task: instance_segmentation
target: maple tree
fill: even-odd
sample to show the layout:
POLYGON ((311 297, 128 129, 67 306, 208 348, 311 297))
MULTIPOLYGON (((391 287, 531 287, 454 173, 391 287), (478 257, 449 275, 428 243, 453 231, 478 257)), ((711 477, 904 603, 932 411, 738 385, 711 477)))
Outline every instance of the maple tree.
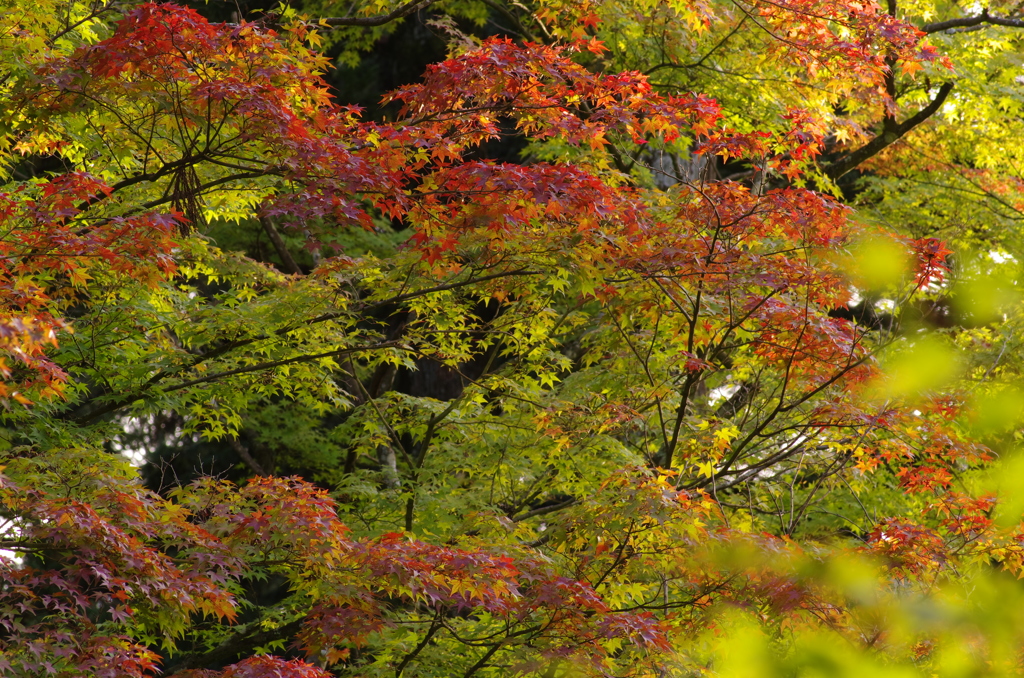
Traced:
MULTIPOLYGON (((1007 64, 964 60, 977 43, 1007 51, 1017 38, 972 29, 1018 27, 1011 13, 954 14, 953 8, 839 3, 453 3, 436 22, 453 37, 449 57, 390 93, 379 117, 336 103, 324 78, 331 62, 316 49, 327 37, 347 60, 432 2, 355 5, 349 14, 312 21, 287 8, 257 19, 217 23, 178 5, 43 1, 0 16, 4 114, 0 355, 0 675, 194 676, 461 675, 665 675, 777 673, 1015 673, 1023 625, 1015 619, 1024 552, 1014 491, 1013 428, 1018 418, 1011 232, 1003 223, 1014 204, 1013 150, 976 143, 984 128, 939 111, 958 97, 957 68, 1011 77, 1007 64), (941 227, 967 193, 998 205, 985 229, 952 237, 941 227), (911 313, 934 314, 952 303, 962 321, 930 332, 912 328, 911 313), (507 35, 478 38, 462 29, 493 11, 515 26, 507 35), (209 448, 234 480, 202 473, 209 448), (936 178, 957 184, 918 211, 936 178), (488 148, 515 142, 520 155, 492 161, 488 148), (958 369, 955 346, 974 352, 958 369), (126 457, 143 449, 140 470, 126 457)), ((1004 95, 978 81, 957 107, 1004 95)))

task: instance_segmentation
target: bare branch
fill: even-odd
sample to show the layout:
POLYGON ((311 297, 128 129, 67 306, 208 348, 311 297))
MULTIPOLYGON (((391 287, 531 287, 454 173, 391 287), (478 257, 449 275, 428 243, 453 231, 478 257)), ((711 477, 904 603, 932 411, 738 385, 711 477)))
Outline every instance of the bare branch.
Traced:
POLYGON ((985 24, 1019 28, 1024 28, 1024 19, 994 16, 989 14, 987 7, 977 16, 965 17, 927 24, 919 27, 922 32, 929 34, 957 28, 973 27, 985 24))
POLYGON ((562 502, 541 507, 515 517, 510 519, 514 522, 521 522, 533 517, 559 511, 563 509, 568 508, 578 503, 578 499, 572 498, 562 502))
POLYGON ((439 0, 411 0, 388 14, 366 17, 349 16, 341 17, 331 17, 322 19, 320 23, 332 27, 354 26, 369 27, 380 26, 405 17, 430 6, 439 0))
POLYGON ((281 236, 270 219, 266 217, 260 216, 259 220, 271 241, 281 260, 286 272, 298 275, 302 275, 302 271, 291 255, 281 236))
POLYGON ((269 475, 265 469, 253 458, 249 452, 237 437, 229 437, 228 440, 230 446, 249 468, 258 475, 263 476, 269 475))

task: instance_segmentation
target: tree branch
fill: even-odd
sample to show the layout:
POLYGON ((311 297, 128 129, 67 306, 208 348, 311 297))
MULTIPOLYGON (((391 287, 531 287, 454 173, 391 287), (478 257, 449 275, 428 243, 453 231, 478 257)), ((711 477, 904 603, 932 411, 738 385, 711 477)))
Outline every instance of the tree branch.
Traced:
POLYGON ((229 437, 228 440, 230 446, 249 468, 258 475, 263 476, 269 475, 265 469, 253 458, 249 452, 237 437, 229 437))
MULTIPOLYGON (((300 355, 284 359, 256 364, 223 371, 185 381, 162 388, 162 393, 170 393, 201 384, 232 376, 266 370, 286 365, 308 362, 324 358, 338 357, 363 351, 384 349, 396 346, 398 342, 384 342, 377 344, 359 347, 347 347, 321 353, 300 355)), ((86 425, 105 415, 125 407, 148 393, 149 389, 155 386, 156 382, 151 378, 144 386, 119 399, 70 420, 79 425, 86 425)), ((171 374, 160 373, 160 378, 171 374)))
POLYGON ((260 216, 259 220, 272 243, 281 260, 286 272, 298 275, 302 275, 302 271, 293 258, 287 248, 281 236, 270 219, 266 217, 260 216))
POLYGON ((970 17, 965 17, 927 24, 919 27, 922 32, 929 34, 956 28, 972 27, 986 24, 1018 28, 1024 28, 1024 19, 994 16, 989 14, 987 7, 978 15, 970 17))
MULTIPOLYGON (((88 410, 89 404, 101 397, 112 395, 108 390, 91 396, 63 418, 81 425, 85 425, 104 415, 122 408, 129 404, 163 380, 186 371, 236 349, 270 339, 282 337, 295 330, 338 319, 350 311, 329 312, 296 324, 282 327, 270 333, 227 342, 205 353, 198 355, 187 364, 177 369, 164 369, 153 375, 130 395, 92 410, 88 410)), ((524 269, 517 269, 467 279, 462 281, 447 283, 399 295, 364 306, 358 311, 365 315, 381 308, 438 292, 459 288, 504 277, 541 275, 542 271, 532 271, 524 269)), ((365 347, 369 349, 393 346, 393 342, 389 340, 383 344, 365 347)), ((327 354, 304 358, 331 357, 342 354, 332 351, 327 354)), ((200 382, 189 382, 184 385, 180 384, 171 389, 175 390, 200 382)), ((263 364, 262 368, 277 367, 280 363, 263 364)), ((218 377, 231 375, 219 372, 218 377)), ((341 353, 355 351, 345 349, 341 353)), ((211 381, 208 377, 200 381, 211 381)), ((245 371, 254 371, 251 367, 245 371)), ((230 374, 240 373, 234 370, 230 374)))
POLYGON ((467 670, 467 671, 462 678, 469 678, 474 675, 477 671, 486 666, 489 659, 502 647, 503 643, 500 641, 491 646, 475 664, 467 670))
POLYGON ((418 11, 427 8, 439 0, 412 0, 387 14, 368 17, 347 16, 343 17, 331 17, 323 19, 320 23, 332 27, 352 26, 369 27, 380 26, 405 17, 418 11))
POLYGON ((520 522, 537 516, 559 511, 563 509, 568 508, 578 503, 577 498, 572 498, 559 503, 541 507, 511 518, 512 522, 520 522))
POLYGON ((177 662, 172 659, 168 662, 170 671, 166 676, 170 678, 187 670, 222 665, 230 662, 241 654, 252 651, 252 648, 272 641, 289 638, 299 631, 305 619, 298 619, 274 629, 252 633, 241 632, 230 637, 217 647, 203 654, 192 655, 186 656, 182 661, 177 662))
POLYGON ((431 625, 425 635, 413 650, 403 658, 397 667, 395 673, 396 678, 402 678, 404 670, 408 665, 429 643, 433 637, 443 626, 439 613, 432 622, 431 625))
POLYGON ((824 167, 825 174, 835 181, 845 174, 897 141, 910 131, 925 121, 939 110, 954 87, 954 82, 947 82, 942 85, 934 99, 925 107, 902 123, 896 124, 886 124, 884 132, 873 139, 863 146, 849 153, 824 167))
POLYGON ((486 5, 500 14, 512 22, 520 34, 527 40, 532 42, 541 43, 522 23, 513 13, 494 0, 482 0, 486 5))
POLYGON ((348 347, 315 354, 300 355, 284 359, 256 364, 220 372, 172 385, 161 390, 165 393, 176 391, 196 385, 213 381, 231 376, 265 370, 286 365, 308 362, 324 358, 338 357, 363 351, 391 348, 397 345, 397 342, 385 342, 374 345, 355 347, 348 347))

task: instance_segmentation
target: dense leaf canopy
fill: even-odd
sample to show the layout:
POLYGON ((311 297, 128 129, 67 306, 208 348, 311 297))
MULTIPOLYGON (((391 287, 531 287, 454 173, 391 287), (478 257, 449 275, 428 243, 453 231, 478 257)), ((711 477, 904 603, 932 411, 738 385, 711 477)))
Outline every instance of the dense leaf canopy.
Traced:
POLYGON ((115 0, 7 0, 0 26, 0 677, 640 676, 1018 675, 1023 647, 1024 467, 1016 452, 1024 410, 1024 305, 1016 291, 1024 198, 1020 5, 998 2, 982 9, 938 1, 677 0, 410 0, 281 6, 140 4, 115 0))

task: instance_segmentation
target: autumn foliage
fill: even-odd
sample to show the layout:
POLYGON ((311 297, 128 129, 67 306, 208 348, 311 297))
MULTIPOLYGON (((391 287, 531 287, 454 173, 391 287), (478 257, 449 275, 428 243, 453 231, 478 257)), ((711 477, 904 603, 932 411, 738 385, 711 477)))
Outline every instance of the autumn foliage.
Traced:
POLYGON ((332 26, 377 27, 433 4, 370 5, 319 23, 285 8, 257 19, 218 23, 179 5, 42 2, 2 17, 3 184, 0 199, 0 676, 173 676, 177 677, 842 675, 1000 675, 1017 671, 1023 620, 991 606, 1020 602, 1024 554, 1018 507, 998 475, 1012 472, 1013 406, 992 419, 979 383, 1011 404, 1013 374, 996 363, 967 364, 951 346, 986 356, 1014 326, 1001 306, 985 322, 952 324, 944 299, 963 282, 948 235, 911 224, 900 232, 869 216, 900 208, 892 197, 850 206, 900 177, 881 162, 909 134, 939 134, 928 120, 945 102, 955 64, 926 25, 871 2, 656 3, 641 18, 627 2, 509 5, 520 34, 473 38, 449 20, 450 56, 386 95, 380 116, 338 104, 325 77, 332 63, 316 49, 332 26), (708 80, 708 91, 659 79, 659 72, 738 67, 717 48, 732 39, 755 51, 780 92, 708 80), (205 448, 233 461, 216 473, 175 460, 205 448), (854 167, 874 167, 856 192, 843 183, 854 167), (933 98, 905 116, 905 92, 933 98), (652 25, 665 25, 658 55, 647 41, 652 25), (911 321, 946 309, 945 325, 911 321))

